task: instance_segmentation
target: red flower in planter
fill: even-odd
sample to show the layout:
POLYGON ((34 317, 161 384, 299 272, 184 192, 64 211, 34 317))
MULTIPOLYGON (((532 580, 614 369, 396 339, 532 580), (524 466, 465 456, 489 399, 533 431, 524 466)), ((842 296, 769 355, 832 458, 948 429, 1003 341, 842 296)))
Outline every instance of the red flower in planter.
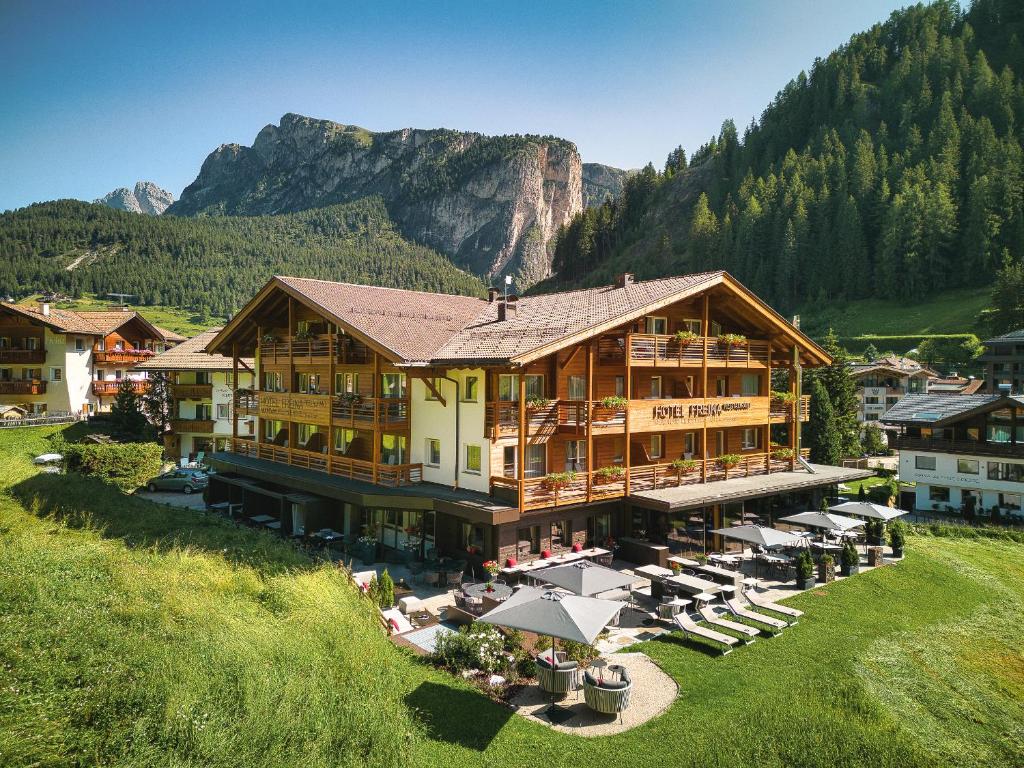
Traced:
POLYGON ((550 550, 543 550, 541 554, 541 559, 546 559, 551 558, 552 554, 550 550))
POLYGON ((514 567, 517 565, 517 560, 514 558, 507 558, 505 562, 505 566, 509 568, 514 567))
POLYGON ((572 552, 581 552, 582 550, 582 545, 578 542, 574 542, 572 546, 572 552))

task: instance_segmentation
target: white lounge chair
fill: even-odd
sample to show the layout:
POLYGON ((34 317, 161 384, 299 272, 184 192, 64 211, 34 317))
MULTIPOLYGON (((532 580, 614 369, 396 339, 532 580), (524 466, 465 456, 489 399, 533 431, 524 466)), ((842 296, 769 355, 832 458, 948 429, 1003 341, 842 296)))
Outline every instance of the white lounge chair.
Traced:
POLYGON ((733 614, 764 625, 779 632, 788 626, 786 622, 751 610, 736 598, 726 600, 726 605, 733 614))
POLYGON ((747 639, 744 641, 748 644, 754 641, 755 637, 760 634, 759 630, 748 625, 732 621, 719 616, 711 606, 704 606, 699 609, 699 613, 704 620, 711 624, 743 634, 747 639))
POLYGON ((737 638, 717 631, 700 626, 685 613, 681 612, 674 617, 674 621, 685 637, 692 636, 699 637, 716 643, 724 655, 732 651, 732 647, 740 642, 737 638))
POLYGON ((792 618, 789 624, 794 625, 798 623, 796 620, 803 615, 802 611, 772 601, 751 589, 742 594, 755 606, 776 612, 792 618))

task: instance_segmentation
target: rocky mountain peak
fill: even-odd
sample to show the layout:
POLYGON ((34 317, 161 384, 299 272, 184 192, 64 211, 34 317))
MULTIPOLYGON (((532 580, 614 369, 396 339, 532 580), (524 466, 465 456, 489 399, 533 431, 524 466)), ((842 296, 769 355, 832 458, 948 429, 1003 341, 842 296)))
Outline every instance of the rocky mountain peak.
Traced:
POLYGON ((119 188, 94 201, 115 209, 155 216, 163 213, 174 201, 173 195, 152 182, 146 181, 138 181, 132 190, 126 187, 119 188))

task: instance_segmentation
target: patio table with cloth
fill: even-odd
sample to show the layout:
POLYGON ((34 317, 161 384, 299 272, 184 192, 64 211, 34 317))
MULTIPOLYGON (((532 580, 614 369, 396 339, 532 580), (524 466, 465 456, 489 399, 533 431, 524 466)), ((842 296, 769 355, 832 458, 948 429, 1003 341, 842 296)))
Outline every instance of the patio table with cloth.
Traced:
POLYGON ((499 602, 506 600, 513 594, 513 589, 507 585, 501 584, 492 584, 491 591, 487 591, 487 583, 479 583, 464 587, 463 592, 469 598, 482 599, 486 597, 494 601, 499 602))

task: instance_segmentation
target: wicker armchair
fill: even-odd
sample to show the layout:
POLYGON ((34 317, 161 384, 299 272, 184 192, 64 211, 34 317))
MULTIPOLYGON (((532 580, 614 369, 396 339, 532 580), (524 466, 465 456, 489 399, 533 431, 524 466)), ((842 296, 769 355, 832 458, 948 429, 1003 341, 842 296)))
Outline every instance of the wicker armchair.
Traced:
POLYGON ((580 670, 577 662, 568 662, 556 663, 554 667, 545 659, 538 657, 535 661, 536 676, 541 689, 548 693, 564 695, 579 688, 579 678, 580 670))
POLYGON ((584 674, 582 683, 586 705, 594 711, 605 714, 618 714, 621 720, 623 711, 628 707, 631 692, 632 684, 627 672, 623 670, 621 674, 621 681, 600 683, 588 673, 584 674))

